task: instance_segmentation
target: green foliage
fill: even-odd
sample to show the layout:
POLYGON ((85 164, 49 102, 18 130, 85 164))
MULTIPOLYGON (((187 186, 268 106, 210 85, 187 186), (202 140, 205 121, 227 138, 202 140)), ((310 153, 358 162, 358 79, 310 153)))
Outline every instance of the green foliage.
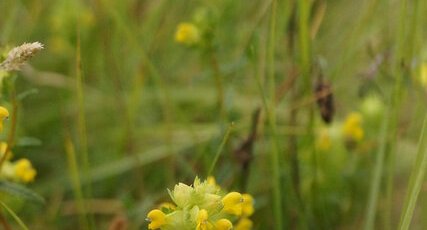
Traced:
POLYGON ((112 1, 84 1, 2 0, 0 4, 0 62, 6 59, 8 50, 25 42, 40 41, 46 48, 18 72, 0 73, 1 83, 0 106, 17 108, 15 138, 8 138, 12 126, 11 118, 5 122, 0 141, 12 140, 13 158, 29 158, 37 172, 36 180, 25 187, 1 180, 0 190, 15 198, 1 200, 15 219, 19 216, 31 228, 54 229, 107 229, 118 222, 128 225, 130 230, 147 228, 146 214, 167 198, 167 189, 180 182, 190 184, 194 178, 212 174, 224 189, 252 193, 255 199, 254 229, 362 229, 391 229, 398 224, 402 204, 406 204, 402 214, 402 227, 427 228, 427 222, 421 220, 427 209, 426 197, 427 193, 419 187, 424 184, 421 156, 425 140, 419 136, 426 109, 427 61, 427 32, 423 27, 426 21, 427 5, 424 1, 327 1, 323 0, 277 1, 242 1, 224 0, 210 1, 134 0, 112 1), (329 125, 320 118, 318 84, 327 85, 332 90, 334 102, 333 120, 329 125), (201 35, 190 46, 176 42, 175 33, 180 22, 191 23, 201 35), (360 114, 360 122, 346 130, 351 135, 343 135, 346 118, 351 113, 360 114), (43 202, 41 196, 46 198, 45 205, 28 205, 14 200, 43 202), (407 190, 407 180, 412 172, 418 180, 412 179, 407 190), (226 127, 234 123, 232 131, 226 127))

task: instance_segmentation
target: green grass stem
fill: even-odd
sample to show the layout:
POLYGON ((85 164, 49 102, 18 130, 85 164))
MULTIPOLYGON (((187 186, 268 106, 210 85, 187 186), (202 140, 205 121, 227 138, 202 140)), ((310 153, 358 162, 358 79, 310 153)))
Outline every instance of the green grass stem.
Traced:
POLYGON ((408 190, 406 194, 403 208, 398 229, 403 230, 409 229, 416 205, 417 199, 422 188, 427 167, 427 114, 424 119, 423 126, 421 132, 417 150, 415 164, 412 170, 408 186, 408 190))
POLYGON ((85 205, 84 197, 82 188, 80 178, 79 168, 76 155, 74 146, 69 136, 67 136, 65 140, 65 152, 66 152, 70 178, 72 185, 74 194, 76 201, 76 206, 79 212, 79 223, 81 229, 90 229, 87 215, 87 211, 85 205))
POLYGON ((209 169, 207 174, 208 176, 212 176, 213 171, 216 164, 222 151, 223 151, 225 144, 226 144, 233 127, 234 127, 234 123, 231 123, 227 129, 225 133, 221 143, 216 153, 209 169))
POLYGON ((4 202, 0 201, 0 205, 9 213, 22 229, 27 230, 29 229, 25 224, 13 210, 7 206, 4 202))
POLYGON ((375 159, 374 170, 371 182, 369 195, 368 198, 368 204, 366 209, 366 213, 364 229, 366 230, 370 230, 374 229, 374 226, 377 208, 377 204, 380 190, 381 180, 385 159, 388 135, 389 126, 390 120, 388 110, 384 118, 381 128, 381 132, 379 136, 379 148, 375 159))

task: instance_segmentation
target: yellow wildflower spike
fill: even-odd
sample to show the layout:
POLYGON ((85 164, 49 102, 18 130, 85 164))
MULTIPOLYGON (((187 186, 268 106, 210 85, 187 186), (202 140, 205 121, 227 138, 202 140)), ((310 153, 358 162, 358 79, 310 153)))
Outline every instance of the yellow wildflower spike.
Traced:
POLYGON ((215 229, 218 230, 231 230, 233 227, 232 223, 227 219, 221 219, 217 221, 216 221, 215 225, 215 229))
POLYGON ((0 106, 0 131, 4 130, 3 129, 3 121, 9 117, 9 113, 7 109, 4 107, 0 106))
POLYGON ((151 222, 150 223, 148 226, 148 229, 158 229, 166 223, 166 215, 161 211, 157 209, 154 209, 147 214, 147 220, 151 222))
POLYGON ((241 218, 235 227, 235 230, 248 230, 252 229, 253 225, 253 223, 250 219, 246 218, 242 218, 242 220, 241 218))
POLYGON ((253 205, 254 201, 253 197, 249 194, 243 194, 242 196, 243 200, 242 207, 242 216, 248 217, 252 215, 254 213, 254 209, 253 205))
POLYGON ((242 213, 242 207, 243 199, 241 194, 237 192, 231 192, 224 196, 223 200, 222 198, 223 207, 223 211, 226 213, 235 215, 240 216, 242 213))
POLYGON ((28 159, 24 158, 17 161, 16 161, 14 166, 16 178, 20 181, 24 182, 25 183, 32 182, 34 179, 37 173, 35 169, 33 168, 31 163, 28 159))
POLYGON ((205 209, 201 209, 198 213, 197 218, 197 223, 196 230, 207 230, 208 228, 208 214, 206 210, 205 209))

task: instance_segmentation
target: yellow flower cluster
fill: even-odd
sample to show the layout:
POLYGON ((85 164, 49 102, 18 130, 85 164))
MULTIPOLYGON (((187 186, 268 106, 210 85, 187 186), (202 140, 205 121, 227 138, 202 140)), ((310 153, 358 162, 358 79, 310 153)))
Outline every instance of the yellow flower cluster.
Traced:
POLYGON ((175 185, 174 190, 169 192, 174 204, 168 203, 164 203, 157 209, 152 210, 146 215, 149 222, 148 229, 160 229, 164 230, 181 229, 210 230, 228 230, 233 229, 233 223, 235 223, 234 229, 239 230, 251 230, 253 223, 249 218, 254 212, 254 200, 251 195, 232 192, 225 194, 217 184, 213 178, 209 178, 203 182, 196 177, 192 186, 181 183, 175 185))
POLYGON ((354 112, 349 114, 345 120, 343 127, 343 133, 346 140, 353 142, 360 142, 364 137, 364 131, 362 127, 362 117, 360 113, 354 112))
MULTIPOLYGON (((352 112, 346 116, 343 122, 338 122, 326 127, 319 127, 316 134, 316 138, 315 145, 317 150, 324 152, 331 151, 331 149, 335 148, 334 146, 341 143, 345 144, 346 147, 351 149, 355 147, 363 141, 365 134, 363 127, 363 118, 362 113, 356 112, 352 112)), ((370 115, 377 116, 382 111, 378 110, 379 111, 375 111, 370 115)), ((365 115, 367 112, 363 111, 365 115)), ((382 103, 380 102, 373 102, 376 103, 382 103)), ((371 110, 373 109, 369 108, 371 110)))
POLYGON ((197 44, 200 41, 201 37, 200 32, 197 26, 191 23, 180 23, 177 27, 177 29, 175 35, 175 40, 177 43, 181 43, 189 46, 197 44))
MULTIPOLYGON (((37 173, 35 169, 33 168, 31 163, 28 159, 24 158, 18 160, 14 162, 11 162, 10 159, 12 157, 12 153, 8 150, 8 145, 4 142, 0 142, 0 158, 5 158, 5 160, 1 166, 0 174, 0 178, 6 179, 18 182, 28 183, 33 181, 37 173)), ((9 116, 9 111, 5 108, 0 106, 0 132, 3 127, 3 120, 9 116)))

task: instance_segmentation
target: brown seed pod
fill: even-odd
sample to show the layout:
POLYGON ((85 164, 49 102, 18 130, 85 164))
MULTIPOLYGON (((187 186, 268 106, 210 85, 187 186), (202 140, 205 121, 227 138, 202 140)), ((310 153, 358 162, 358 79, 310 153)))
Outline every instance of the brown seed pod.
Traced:
POLYGON ((320 110, 320 114, 322 118, 323 121, 328 124, 331 123, 335 112, 333 94, 331 86, 329 83, 321 82, 323 81, 318 81, 315 86, 315 87, 314 91, 316 100, 320 110))

